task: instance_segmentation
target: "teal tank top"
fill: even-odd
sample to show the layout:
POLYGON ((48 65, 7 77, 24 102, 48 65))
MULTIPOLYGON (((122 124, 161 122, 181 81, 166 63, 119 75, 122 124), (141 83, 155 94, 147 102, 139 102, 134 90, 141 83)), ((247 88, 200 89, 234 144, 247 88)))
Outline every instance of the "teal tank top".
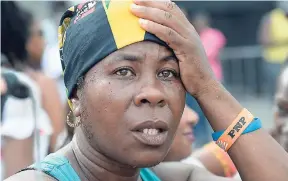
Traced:
MULTIPOLYGON (((34 164, 27 169, 34 169, 38 168, 39 171, 39 169, 50 176, 58 180, 59 181, 81 181, 78 175, 72 167, 69 161, 66 157, 60 155, 54 154, 50 154, 42 161, 38 164, 34 164)), ((140 176, 143 181, 161 181, 150 169, 146 168, 142 168, 140 171, 140 176)))

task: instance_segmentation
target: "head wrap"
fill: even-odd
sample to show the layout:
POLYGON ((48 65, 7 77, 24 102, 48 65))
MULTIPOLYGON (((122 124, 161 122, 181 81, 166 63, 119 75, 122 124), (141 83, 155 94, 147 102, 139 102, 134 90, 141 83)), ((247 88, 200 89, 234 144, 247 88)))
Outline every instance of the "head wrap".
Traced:
POLYGON ((83 76, 91 67, 113 52, 128 45, 142 41, 151 41, 162 45, 168 47, 166 43, 157 38, 156 36, 144 31, 140 26, 138 22, 138 18, 130 13, 130 5, 132 4, 132 0, 105 0, 101 1, 89 1, 69 8, 64 14, 61 19, 58 31, 58 38, 61 61, 68 98, 71 98, 73 89, 75 88, 79 77, 83 76))

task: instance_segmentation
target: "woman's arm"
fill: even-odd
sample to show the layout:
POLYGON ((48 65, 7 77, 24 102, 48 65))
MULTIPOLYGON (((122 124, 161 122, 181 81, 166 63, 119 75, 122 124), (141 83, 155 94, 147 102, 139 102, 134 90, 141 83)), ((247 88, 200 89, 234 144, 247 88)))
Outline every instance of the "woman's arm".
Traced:
POLYGON ((222 177, 217 176, 202 168, 193 165, 185 164, 178 162, 163 162, 153 168, 152 170, 156 173, 158 177, 160 177, 161 181, 211 181, 239 181, 234 179, 222 177))
POLYGON ((196 158, 201 161, 201 162, 205 167, 208 170, 212 173, 219 176, 226 177, 233 177, 237 172, 237 170, 234 164, 228 154, 222 150, 219 146, 214 143, 216 142, 211 142, 206 145, 200 149, 196 150, 192 155, 195 159, 196 158))
POLYGON ((39 171, 29 170, 28 171, 24 171, 16 174, 9 178, 3 181, 27 181, 25 180, 30 181, 55 181, 57 180, 44 173, 39 171))
MULTIPOLYGON (((243 181, 247 180, 256 181, 272 180, 285 181, 288 179, 288 155, 274 139, 266 132, 262 129, 245 135, 241 135, 228 152, 233 161, 237 167, 243 181)), ((210 84, 206 90, 198 94, 196 98, 210 123, 215 131, 224 130, 228 127, 243 108, 233 96, 227 91, 219 83, 215 82, 214 84, 210 84)))
POLYGON ((58 136, 65 128, 65 123, 64 114, 65 110, 60 98, 56 83, 51 79, 42 75, 38 80, 42 93, 42 104, 44 109, 47 113, 51 121, 51 122, 53 129, 53 133, 51 137, 50 146, 50 151, 56 151, 56 145, 58 136))
POLYGON ((4 177, 2 178, 6 178, 14 174, 24 168, 32 164, 33 162, 33 136, 30 137, 22 140, 18 140, 10 138, 5 138, 5 144, 2 148, 2 152, 4 167, 4 177))

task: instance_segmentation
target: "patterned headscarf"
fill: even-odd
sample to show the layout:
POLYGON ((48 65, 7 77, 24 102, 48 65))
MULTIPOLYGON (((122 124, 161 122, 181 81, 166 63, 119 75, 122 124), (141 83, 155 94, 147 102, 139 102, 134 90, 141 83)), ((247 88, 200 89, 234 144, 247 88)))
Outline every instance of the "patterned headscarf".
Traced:
POLYGON ((71 98, 72 92, 76 86, 78 79, 86 73, 91 67, 113 52, 128 45, 142 41, 151 41, 162 45, 168 47, 167 44, 162 41, 155 36, 143 30, 138 23, 138 18, 131 13, 129 8, 132 3, 132 0, 113 0, 107 1, 101 0, 103 1, 89 1, 69 8, 64 14, 61 19, 58 31, 58 37, 61 61, 68 98, 71 98))

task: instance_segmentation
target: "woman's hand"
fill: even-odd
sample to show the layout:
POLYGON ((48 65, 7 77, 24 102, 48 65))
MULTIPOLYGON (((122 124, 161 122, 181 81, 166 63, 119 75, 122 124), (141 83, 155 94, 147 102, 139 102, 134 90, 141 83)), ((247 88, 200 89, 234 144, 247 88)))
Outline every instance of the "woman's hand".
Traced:
POLYGON ((209 87, 217 82, 208 63, 206 55, 200 39, 195 29, 190 23, 177 5, 169 0, 165 1, 145 1, 135 0, 131 7, 131 10, 134 15, 140 18, 140 24, 142 28, 158 37, 169 45, 173 50, 179 61, 179 63, 181 78, 186 89, 190 94, 197 97, 203 90, 205 91, 209 87))
POLYGON ((7 91, 7 85, 5 80, 3 80, 5 79, 1 77, 0 80, 0 85, 1 95, 6 93, 7 91))

